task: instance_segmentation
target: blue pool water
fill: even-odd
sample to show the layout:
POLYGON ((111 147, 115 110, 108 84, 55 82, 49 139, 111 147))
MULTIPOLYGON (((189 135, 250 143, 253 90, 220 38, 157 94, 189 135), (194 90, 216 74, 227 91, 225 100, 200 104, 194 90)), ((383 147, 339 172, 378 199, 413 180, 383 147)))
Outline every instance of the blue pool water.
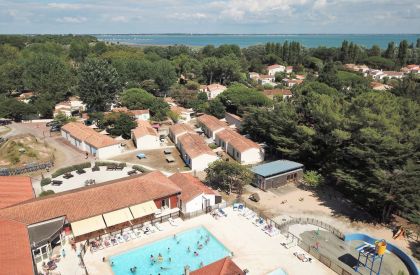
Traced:
POLYGON ((191 271, 200 268, 200 263, 206 266, 231 254, 205 227, 198 227, 193 229, 186 231, 177 234, 175 240, 173 236, 155 242, 132 250, 125 253, 110 257, 109 261, 114 263, 112 269, 115 275, 132 275, 130 268, 136 266, 137 268, 135 275, 147 275, 151 274, 174 275, 181 275, 184 271, 184 266, 189 265, 191 271), (159 252, 163 257, 162 263, 157 260, 159 252), (204 248, 198 249, 197 241, 201 243, 204 248), (156 260, 152 265, 151 256, 152 254, 156 260), (207 244, 204 244, 208 235, 209 240, 207 244), (198 256, 194 256, 194 251, 198 252, 198 256), (190 252, 187 251, 190 246, 190 252))

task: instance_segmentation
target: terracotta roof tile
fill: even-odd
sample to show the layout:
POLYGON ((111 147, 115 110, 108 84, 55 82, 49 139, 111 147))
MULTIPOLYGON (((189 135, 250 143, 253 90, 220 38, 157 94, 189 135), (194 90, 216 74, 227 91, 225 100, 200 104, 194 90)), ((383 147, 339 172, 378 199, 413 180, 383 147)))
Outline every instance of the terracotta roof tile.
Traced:
POLYGON ((34 196, 32 185, 30 177, 24 176, 0 176, 0 208, 8 207, 8 206, 19 203, 26 200, 32 199, 34 196))
POLYGON ((217 137, 227 143, 228 143, 238 151, 240 152, 244 152, 250 149, 255 148, 260 149, 260 146, 256 143, 249 139, 243 136, 235 131, 231 129, 226 129, 217 133, 216 134, 216 138, 217 137))
POLYGON ((179 193, 181 190, 158 170, 144 175, 133 176, 111 181, 104 183, 77 189, 27 201, 4 209, 0 209, 0 219, 12 219, 27 224, 32 224, 52 219, 58 217, 66 216, 69 222, 73 222, 141 203, 179 193))
POLYGON ((149 135, 154 136, 158 136, 157 132, 151 125, 148 121, 138 120, 137 123, 138 126, 136 128, 132 130, 133 134, 136 139, 141 137, 149 135))
POLYGON ((34 273, 30 244, 29 243, 29 236, 27 228, 25 224, 10 220, 0 220, 0 234, 1 238, 0 245, 0 273, 10 275, 30 275, 34 273))
POLYGON ((204 154, 212 155, 216 155, 215 154, 205 142, 202 137, 195 133, 192 133, 188 132, 178 138, 179 142, 186 153, 190 158, 194 158, 204 154))
POLYGON ((210 115, 209 115, 206 114, 199 117, 198 116, 198 121, 202 124, 207 128, 212 131, 227 127, 226 123, 225 123, 221 121, 215 117, 210 115))
POLYGON ((212 84, 202 87, 206 90, 210 91, 219 90, 223 90, 227 89, 227 87, 223 85, 215 83, 216 84, 212 84))
POLYGON ((174 136, 178 136, 180 134, 189 132, 194 133, 193 129, 187 124, 175 124, 169 128, 169 130, 172 134, 174 136))
POLYGON ((277 68, 284 67, 284 66, 277 64, 272 64, 274 65, 267 66, 267 70, 276 69, 277 68))
POLYGON ((198 179, 187 173, 176 173, 168 178, 177 185, 181 190, 181 197, 182 201, 187 202, 193 199, 201 194, 217 195, 218 193, 207 186, 198 179))
POLYGON ((77 139, 85 142, 97 148, 100 148, 118 144, 119 142, 108 136, 100 134, 91 128, 79 122, 70 122, 63 126, 61 129, 68 133, 72 136, 77 139))
POLYGON ((245 274, 228 256, 224 258, 201 268, 190 273, 192 275, 243 275, 245 274))

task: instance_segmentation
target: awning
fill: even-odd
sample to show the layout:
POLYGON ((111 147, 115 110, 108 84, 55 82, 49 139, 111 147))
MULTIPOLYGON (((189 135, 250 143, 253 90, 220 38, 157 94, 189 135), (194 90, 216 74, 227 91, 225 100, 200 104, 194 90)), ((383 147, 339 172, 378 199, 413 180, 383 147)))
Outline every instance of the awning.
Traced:
POLYGON ((38 247, 43 245, 53 240, 61 231, 63 227, 65 219, 64 216, 56 219, 34 225, 28 227, 29 238, 32 245, 38 247))
POLYGON ((106 228, 102 215, 101 215, 90 218, 71 223, 72 230, 73 234, 75 237, 106 228))
POLYGON ((119 210, 103 214, 104 219, 107 226, 108 227, 118 224, 133 220, 133 216, 132 216, 130 211, 128 208, 124 208, 119 210))
POLYGON ((155 204, 154 201, 150 201, 130 207, 130 209, 135 219, 136 218, 140 218, 149 215, 153 214, 158 211, 158 209, 155 204))

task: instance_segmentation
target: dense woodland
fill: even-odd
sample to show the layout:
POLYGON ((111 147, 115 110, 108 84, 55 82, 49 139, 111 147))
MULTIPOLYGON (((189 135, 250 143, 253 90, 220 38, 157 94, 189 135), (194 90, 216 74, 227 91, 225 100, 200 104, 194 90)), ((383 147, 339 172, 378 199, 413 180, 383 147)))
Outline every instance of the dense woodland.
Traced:
POLYGON ((418 76, 410 75, 402 80, 385 80, 394 88, 389 91, 372 91, 369 85, 370 80, 357 73, 345 71, 342 64, 349 63, 365 64, 373 68, 396 70, 407 64, 420 64, 420 38, 415 45, 402 40, 398 45, 391 41, 385 50, 376 46, 365 48, 344 40, 341 47, 333 48, 320 47, 307 49, 297 42, 287 42, 280 44, 257 45, 242 49, 235 45, 209 46, 198 48, 183 46, 155 47, 132 47, 98 42, 94 36, 0 36, 0 117, 9 117, 17 120, 32 114, 51 118, 54 105, 72 95, 79 95, 92 113, 107 111, 113 102, 132 108, 150 108, 154 120, 160 121, 172 115, 162 97, 171 96, 182 106, 223 117, 225 110, 245 117, 242 132, 258 142, 265 143, 267 155, 271 158, 285 158, 304 163, 307 169, 320 171, 327 184, 333 186, 364 207, 377 217, 378 221, 388 221, 393 213, 399 214, 416 223, 420 223, 420 120, 420 81, 418 76), (285 102, 280 98, 268 99, 260 92, 269 87, 263 87, 246 77, 249 71, 264 73, 265 67, 275 63, 293 66, 294 72, 307 75, 304 83, 293 88, 293 97, 285 102), (201 84, 220 83, 230 87, 214 100, 208 101, 206 95, 198 91, 201 84), (35 95, 28 105, 15 99, 21 91, 33 91, 35 95))

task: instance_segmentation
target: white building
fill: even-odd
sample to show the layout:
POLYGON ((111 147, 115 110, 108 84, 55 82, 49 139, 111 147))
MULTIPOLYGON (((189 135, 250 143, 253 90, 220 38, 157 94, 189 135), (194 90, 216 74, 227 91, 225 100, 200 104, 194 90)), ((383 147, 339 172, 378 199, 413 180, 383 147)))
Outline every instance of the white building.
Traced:
POLYGON ((61 127, 61 135, 74 146, 80 150, 96 156, 96 157, 100 159, 104 159, 119 155, 121 152, 121 148, 119 142, 108 136, 99 134, 99 133, 83 124, 78 122, 71 122, 61 127))
POLYGON ((180 153, 182 158, 187 165, 193 170, 198 171, 203 171, 207 168, 209 164, 219 159, 217 156, 210 148, 203 139, 202 137, 195 133, 187 132, 177 138, 178 142, 176 145, 180 153))
POLYGON ((220 131, 221 131, 227 127, 226 123, 223 122, 213 116, 205 114, 197 118, 199 127, 201 127, 206 136, 210 138, 215 139, 215 134, 220 131))
POLYGON ((55 105, 54 114, 53 112, 54 117, 60 113, 62 113, 69 117, 71 117, 73 113, 81 113, 85 111, 86 111, 86 104, 85 104, 81 101, 79 97, 75 96, 74 96, 72 97, 71 97, 67 100, 59 103, 55 105))
POLYGON ((372 69, 368 71, 368 75, 370 75, 373 79, 378 80, 382 80, 385 76, 384 72, 381 70, 372 69))
POLYGON ((274 75, 279 72, 284 72, 286 71, 286 67, 282 65, 276 64, 268 66, 266 68, 268 75, 272 76, 276 76, 274 75))
POLYGON ((303 80, 297 79, 290 79, 286 78, 282 80, 283 85, 290 88, 296 85, 302 84, 303 80))
MULTIPOLYGON (((128 114, 132 116, 137 120, 142 120, 146 121, 150 120, 150 113, 148 109, 140 110, 141 109, 133 110, 129 110, 128 108, 124 107, 116 107, 118 108, 114 108, 110 111, 115 112, 119 112, 128 114)), ((106 113, 109 114, 109 112, 106 113)))
POLYGON ((234 114, 233 114, 226 112, 225 114, 225 118, 226 122, 230 125, 233 125, 236 126, 234 127, 239 129, 241 126, 242 122, 242 118, 234 114))
POLYGON ((258 80, 260 76, 260 74, 255 72, 249 72, 249 75, 248 75, 250 79, 258 80))
POLYGON ((393 78, 396 79, 402 79, 404 77, 404 73, 403 72, 389 71, 383 71, 384 75, 384 77, 387 77, 391 79, 393 78))
POLYGON ((175 124, 169 128, 169 135, 170 139, 174 142, 175 145, 179 143, 178 138, 183 135, 187 133, 187 132, 194 133, 193 129, 187 124, 175 124))
POLYGON ((275 76, 273 75, 260 75, 259 80, 258 78, 258 83, 261 85, 269 85, 274 86, 276 85, 275 80, 275 76))
POLYGON ((133 141, 138 149, 147 150, 160 148, 160 143, 159 136, 156 130, 152 127, 148 121, 140 120, 138 120, 137 123, 138 126, 134 129, 132 130, 131 135, 133 141))
POLYGON ((180 122, 187 122, 191 120, 192 118, 192 114, 194 113, 193 109, 188 109, 178 106, 171 106, 171 111, 178 115, 179 121, 180 122))
POLYGON ((264 152, 262 148, 257 144, 249 139, 241 135, 235 131, 231 129, 226 129, 216 134, 215 143, 219 146, 228 154, 237 161, 242 164, 255 164, 264 161, 264 152))
POLYGON ((219 84, 212 84, 208 85, 203 85, 200 90, 201 92, 205 92, 206 93, 209 100, 211 100, 215 98, 220 94, 227 89, 227 87, 223 85, 219 84))
POLYGON ((181 194, 179 198, 179 207, 182 213, 191 213, 201 211, 205 212, 210 211, 212 207, 222 201, 221 197, 217 191, 213 190, 207 186, 198 179, 194 177, 188 173, 176 173, 168 178, 181 189, 181 194))
POLYGON ((293 66, 287 66, 285 72, 289 74, 293 72, 293 66))

